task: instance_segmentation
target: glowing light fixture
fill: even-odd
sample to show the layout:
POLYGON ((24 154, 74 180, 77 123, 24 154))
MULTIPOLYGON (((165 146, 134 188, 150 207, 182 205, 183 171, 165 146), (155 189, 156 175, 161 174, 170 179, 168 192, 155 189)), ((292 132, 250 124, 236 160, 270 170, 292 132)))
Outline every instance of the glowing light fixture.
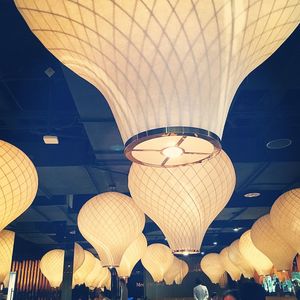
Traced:
POLYGON ((180 270, 176 277, 175 278, 175 282, 177 285, 181 284, 183 280, 186 276, 188 274, 189 270, 188 264, 184 261, 183 260, 179 260, 180 262, 180 270))
POLYGON ((218 284, 221 278, 225 271, 225 269, 222 262, 219 254, 215 253, 211 253, 204 256, 201 261, 200 264, 202 271, 208 276, 212 283, 217 284, 218 284))
POLYGON ((143 265, 145 268, 150 274, 155 282, 159 282, 163 281, 164 277, 164 276, 173 263, 174 257, 170 248, 162 244, 160 244, 156 243, 149 246, 148 246, 146 251, 144 255, 141 260, 143 265))
POLYGON ((184 152, 185 151, 181 148, 176 146, 171 146, 166 148, 162 151, 164 156, 166 156, 168 158, 175 158, 181 156, 184 152))
POLYGON ((21 150, 10 144, 4 141, 0 140, 0 231, 24 212, 31 204, 36 196, 38 185, 38 179, 36 170, 30 159, 21 150))
POLYGON ((213 220, 225 206, 229 200, 233 192, 235 184, 235 172, 231 161, 223 150, 218 155, 201 163, 173 168, 155 168, 133 163, 130 169, 128 181, 129 189, 133 199, 143 212, 151 218, 160 228, 166 237, 173 252, 183 254, 195 253, 199 251, 205 232, 213 220))
POLYGON ((253 198, 258 197, 262 194, 258 192, 249 192, 251 193, 247 193, 243 196, 247 198, 253 198))
POLYGON ((85 254, 84 250, 78 243, 74 243, 74 251, 73 268, 73 273, 74 273, 80 268, 83 263, 85 258, 85 254))
POLYGON ((46 253, 42 258, 40 262, 40 269, 44 276, 46 277, 49 282, 51 287, 56 288, 58 288, 61 284, 63 279, 64 257, 65 253, 64 250, 59 249, 55 249, 46 253))
POLYGON ((43 1, 29 0, 15 0, 17 7, 32 31, 50 52, 65 65, 99 89, 108 101, 117 123, 125 145, 125 153, 129 159, 144 164, 159 166, 173 166, 198 162, 217 153, 221 149, 220 141, 230 105, 237 89, 245 77, 272 54, 285 40, 298 25, 300 12, 299 3, 285 0, 269 1, 228 0, 192 1, 161 1, 151 2, 139 0, 131 1, 95 1, 48 0, 43 1), (162 150, 168 147, 180 147, 183 151, 182 155, 166 158, 162 150))
POLYGON ((169 268, 164 275, 164 280, 167 286, 168 285, 172 285, 174 282, 176 277, 180 272, 181 268, 181 264, 179 259, 178 258, 174 256, 173 262, 171 266, 169 268))
POLYGON ((273 265, 269 258, 258 249, 255 246, 252 241, 251 236, 250 230, 248 230, 240 237, 239 244, 239 248, 241 253, 246 260, 247 260, 248 264, 252 265, 258 274, 259 275, 269 275, 273 266, 273 265))
POLYGON ((73 275, 73 286, 78 285, 84 284, 86 279, 87 278, 89 274, 91 274, 94 268, 96 263, 96 259, 93 254, 88 251, 84 250, 84 261, 83 263, 73 275))
POLYGON ((85 285, 90 288, 88 289, 94 290, 98 285, 101 277, 103 273, 103 268, 101 263, 99 259, 95 258, 95 262, 94 267, 87 275, 85 279, 85 285))
POLYGON ((15 235, 15 233, 14 232, 7 230, 2 230, 0 233, 0 284, 4 283, 6 278, 10 272, 12 260, 15 235))
POLYGON ((230 276, 232 280, 237 281, 239 280, 241 276, 241 272, 237 265, 234 264, 229 258, 229 254, 228 247, 225 247, 220 253, 220 258, 223 265, 225 269, 230 276))
POLYGON ((272 224, 275 229, 281 237, 287 243, 299 253, 300 253, 300 242, 299 238, 300 232, 300 187, 289 191, 285 193, 278 198, 273 205, 271 209, 270 215, 272 224))
POLYGON ((145 216, 130 197, 116 192, 108 192, 95 196, 86 202, 79 212, 78 219, 78 226, 81 233, 84 237, 94 248, 98 254, 103 266, 116 267, 120 265, 121 259, 125 251, 128 247, 141 233, 144 227, 145 221, 145 216))
POLYGON ((107 288, 109 291, 111 287, 111 274, 108 268, 104 268, 101 270, 101 274, 99 276, 98 288, 102 288, 101 289, 107 288))

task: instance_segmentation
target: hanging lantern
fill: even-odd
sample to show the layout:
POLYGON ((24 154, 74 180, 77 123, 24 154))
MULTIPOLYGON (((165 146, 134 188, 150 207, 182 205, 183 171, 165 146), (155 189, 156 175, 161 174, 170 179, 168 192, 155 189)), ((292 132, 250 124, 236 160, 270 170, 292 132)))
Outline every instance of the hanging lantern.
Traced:
POLYGON ((240 237, 239 244, 239 248, 241 253, 248 263, 253 266, 253 267, 259 275, 269 275, 273 266, 273 265, 269 258, 256 248, 252 241, 251 236, 250 230, 248 230, 240 237))
POLYGON ((180 261, 180 271, 175 278, 175 282, 177 285, 181 284, 184 278, 185 278, 189 271, 189 269, 188 265, 185 261, 181 260, 180 261))
POLYGON ((73 286, 78 285, 84 284, 85 281, 87 277, 92 271, 94 267, 96 262, 96 258, 93 255, 93 254, 88 251, 84 250, 84 261, 83 263, 78 270, 74 273, 73 274, 73 286))
POLYGON ((300 236, 300 187, 289 191, 285 193, 278 198, 273 205, 271 209, 270 215, 272 224, 275 229, 281 237, 287 243, 299 253, 300 253, 300 241, 298 237, 300 236))
POLYGON ((229 158, 223 150, 218 155, 200 164, 196 164, 174 168, 155 168, 136 164, 132 164, 129 174, 128 184, 131 195, 136 203, 160 228, 166 237, 173 252, 182 254, 199 252, 200 247, 204 236, 207 229, 213 220, 225 206, 229 200, 233 192, 235 184, 235 172, 232 164, 229 158))
POLYGON ((15 233, 11 231, 7 230, 3 230, 1 231, 0 232, 0 284, 4 283, 5 279, 8 275, 10 273, 12 260, 13 251, 14 245, 15 233))
POLYGON ((135 241, 133 241, 123 254, 120 265, 117 269, 118 275, 119 277, 126 278, 130 277, 132 271, 137 262, 141 259, 145 252, 147 248, 147 241, 144 235, 141 233, 135 241))
POLYGON ((60 249, 55 249, 46 253, 42 258, 40 262, 40 269, 42 273, 47 279, 49 282, 51 287, 56 288, 58 288, 61 284, 63 279, 64 259, 65 251, 60 249))
POLYGON ((291 270, 293 260, 297 253, 297 251, 287 244, 283 238, 277 233, 272 225, 270 215, 268 214, 257 220, 254 224, 251 229, 251 238, 255 246, 271 260, 275 268, 279 271, 286 271, 291 270))
POLYGON ((224 273, 225 269, 223 265, 219 254, 215 253, 211 253, 204 256, 201 261, 200 264, 202 270, 214 284, 218 284, 220 279, 224 273))
POLYGON ((74 251, 73 268, 73 273, 74 273, 80 268, 84 261, 85 255, 84 249, 77 243, 75 241, 74 246, 74 251))
POLYGON ((0 215, 0 231, 4 228, 24 212, 31 204, 36 196, 38 185, 38 179, 36 170, 30 159, 21 150, 10 144, 4 141, 0 140, 0 215))
POLYGON ((103 268, 99 277, 98 288, 104 289, 105 288, 109 290, 111 289, 111 274, 108 268, 103 268))
POLYGON ((254 269, 247 261, 242 255, 239 249, 239 240, 235 240, 228 248, 228 256, 232 263, 239 268, 241 272, 244 276, 246 278, 252 278, 254 275, 255 270, 254 269))
POLYGON ((48 2, 32 0, 15 0, 16 5, 32 31, 50 52, 74 72, 88 81, 101 91, 111 107, 125 145, 125 153, 128 158, 139 163, 158 166, 174 166, 198 162, 218 152, 221 148, 220 141, 230 105, 237 89, 245 77, 272 54, 285 40, 298 25, 300 12, 300 5, 297 0, 288 4, 286 0, 268 1, 231 0, 189 1, 159 1, 151 2, 139 0, 131 1, 89 1, 53 0, 48 2))
POLYGON ((116 192, 107 192, 94 197, 84 204, 79 213, 78 218, 78 226, 81 233, 84 237, 94 248, 97 252, 103 265, 109 267, 115 267, 119 266, 122 257, 125 251, 128 247, 141 233, 144 227, 145 221, 145 216, 135 204, 130 197, 116 192))
POLYGON ((90 288, 88 289, 94 290, 98 285, 101 277, 103 273, 103 268, 101 263, 99 259, 95 258, 95 262, 94 267, 87 275, 85 279, 85 285, 90 288))
POLYGON ((174 283, 176 276, 180 273, 181 265, 180 260, 176 257, 174 256, 173 262, 171 266, 169 268, 164 275, 164 280, 167 286, 168 285, 172 285, 174 283))
POLYGON ((239 268, 234 264, 232 262, 229 258, 228 247, 225 247, 220 253, 220 258, 223 265, 226 271, 230 276, 232 280, 237 281, 239 280, 241 276, 241 272, 239 268))
POLYGON ((160 244, 156 243, 149 246, 148 246, 146 251, 144 255, 141 260, 143 265, 145 268, 150 274, 155 282, 159 282, 163 281, 165 273, 166 273, 173 263, 174 257, 170 248, 162 244, 160 244))

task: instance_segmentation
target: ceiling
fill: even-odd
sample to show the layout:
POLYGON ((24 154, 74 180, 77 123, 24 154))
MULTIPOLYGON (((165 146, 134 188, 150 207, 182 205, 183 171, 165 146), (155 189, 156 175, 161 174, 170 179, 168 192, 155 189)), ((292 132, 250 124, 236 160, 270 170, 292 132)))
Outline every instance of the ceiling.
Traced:
MULTIPOLYGON (((56 247, 62 247, 67 241, 77 240, 86 248, 90 247, 78 232, 76 225, 77 213, 84 202, 97 193, 113 190, 128 194, 127 179, 130 162, 123 156, 123 144, 111 112, 103 96, 92 86, 61 65, 40 43, 32 34, 10 0, 1 0, 0 5, 0 36, 2 41, 0 48, 0 138, 14 144, 28 154, 37 167, 39 178, 39 188, 38 195, 30 208, 9 226, 17 233, 19 249, 24 245, 33 245, 37 253, 56 247), (59 145, 45 145, 42 138, 46 134, 56 134, 60 141, 59 145)), ((299 27, 281 48, 269 59, 245 79, 237 92, 231 107, 222 141, 223 147, 233 161, 237 176, 237 185, 233 196, 227 206, 210 226, 202 246, 202 251, 218 251, 240 236, 242 232, 250 228, 255 220, 268 212, 272 204, 280 194, 294 187, 300 186, 300 35, 299 27), (270 140, 285 138, 293 141, 288 148, 271 150, 265 146, 270 140), (250 192, 260 192, 261 196, 254 198, 247 198, 243 195, 250 192), (233 228, 239 228, 240 232, 235 232, 233 228)), ((144 230, 148 240, 166 242, 158 227, 149 219, 144 230)))

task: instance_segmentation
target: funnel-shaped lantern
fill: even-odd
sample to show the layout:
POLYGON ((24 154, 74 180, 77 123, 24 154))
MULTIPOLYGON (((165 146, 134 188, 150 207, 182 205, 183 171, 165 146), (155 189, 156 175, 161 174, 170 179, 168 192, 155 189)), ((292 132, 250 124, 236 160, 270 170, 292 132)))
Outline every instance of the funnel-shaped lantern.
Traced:
POLYGON ((103 273, 103 268, 101 263, 99 259, 95 258, 95 262, 94 267, 87 275, 85 279, 85 285, 90 288, 89 289, 93 290, 93 289, 97 288, 98 285, 100 281, 100 279, 103 273))
POLYGON ((215 253, 211 253, 204 256, 201 261, 200 264, 202 271, 208 276, 212 283, 217 284, 218 284, 220 279, 224 273, 225 269, 223 265, 219 254, 215 253))
POLYGON ((147 241, 144 235, 141 233, 135 241, 133 241, 123 254, 120 265, 117 269, 118 275, 119 277, 126 278, 130 277, 132 271, 137 262, 141 259, 146 251, 147 247, 147 241))
POLYGON ((164 275, 164 280, 167 285, 172 285, 174 283, 176 276, 180 273, 181 267, 181 262, 178 258, 174 256, 174 259, 172 264, 165 274, 164 275))
POLYGON ((129 174, 128 184, 132 196, 137 205, 160 227, 166 237, 173 252, 178 253, 192 253, 199 252, 202 241, 208 227, 214 219, 225 206, 229 200, 233 192, 235 184, 235 172, 231 161, 223 150, 217 156, 198 164, 173 168, 157 168, 145 166, 137 164, 132 164, 129 174))
POLYGON ((273 265, 269 258, 258 249, 255 246, 251 238, 251 234, 250 230, 248 230, 240 237, 239 244, 239 248, 241 253, 248 263, 253 266, 253 267, 259 275, 266 275, 270 274, 273 265))
POLYGON ((108 101, 117 123, 125 145, 125 153, 131 160, 146 164, 158 166, 172 166, 199 162, 220 150, 220 141, 230 105, 237 89, 245 77, 275 51, 297 26, 300 14, 299 1, 289 2, 285 0, 271 1, 262 0, 254 1, 243 0, 235 1, 228 0, 194 1, 159 1, 151 2, 139 0, 133 1, 85 1, 55 0, 51 1, 15 0, 16 5, 32 31, 50 52, 65 65, 99 89, 108 101))
POLYGON ((77 243, 74 243, 74 251, 73 268, 73 274, 80 268, 84 261, 85 255, 84 249, 77 243))
POLYGON ((155 282, 159 282, 163 281, 164 277, 164 276, 173 263, 174 257, 170 248, 162 244, 160 244, 156 243, 149 246, 148 246, 146 251, 144 255, 141 260, 143 265, 145 268, 150 274, 155 282))
POLYGON ((189 271, 189 269, 188 265, 185 261, 181 260, 180 261, 180 271, 175 278, 175 283, 179 285, 180 284, 181 284, 184 278, 185 278, 189 271))
POLYGON ((108 268, 103 268, 99 277, 98 288, 104 289, 105 288, 109 290, 111 289, 111 274, 108 268))
POLYGON ((255 246, 271 260, 276 270, 281 271, 286 271, 291 270, 294 257, 296 256, 297 252, 276 232, 271 222, 270 215, 268 214, 257 220, 254 224, 251 229, 251 238, 255 246))
POLYGON ((230 276, 232 280, 236 281, 240 279, 241 275, 241 272, 237 265, 234 264, 229 258, 228 247, 225 247, 220 253, 220 257, 223 265, 226 271, 230 276))
POLYGON ((60 249, 55 249, 46 253, 42 258, 40 262, 40 269, 42 273, 47 279, 49 282, 51 287, 56 288, 58 288, 61 284, 63 279, 64 259, 65 251, 60 249))
POLYGON ((78 285, 84 284, 86 279, 88 276, 93 270, 96 263, 96 259, 93 254, 88 251, 84 250, 84 261, 83 263, 73 275, 73 286, 78 285))
POLYGON ((285 193, 278 198, 273 205, 271 209, 270 215, 272 224, 275 229, 282 238, 284 240, 300 254, 300 239, 298 238, 300 235, 300 187, 289 191, 285 193))
POLYGON ((239 249, 239 240, 235 240, 228 248, 228 254, 229 258, 233 264, 239 268, 244 277, 248 278, 252 278, 254 275, 255 270, 254 270, 253 266, 249 264, 247 260, 244 258, 239 249))
POLYGON ((139 209, 131 198, 125 195, 115 192, 107 192, 94 197, 84 204, 79 213, 78 218, 78 226, 81 233, 84 237, 94 248, 98 254, 103 266, 114 267, 119 266, 122 257, 125 251, 129 246, 141 233, 144 227, 145 221, 145 217, 142 211, 139 209))
POLYGON ((13 252, 14 245, 15 233, 11 231, 7 230, 4 230, 0 231, 0 284, 4 282, 9 273, 11 269, 11 267, 13 252))
POLYGON ((30 159, 21 150, 10 144, 4 141, 0 140, 0 231, 4 228, 24 212, 31 204, 36 196, 38 185, 38 179, 36 170, 30 159))

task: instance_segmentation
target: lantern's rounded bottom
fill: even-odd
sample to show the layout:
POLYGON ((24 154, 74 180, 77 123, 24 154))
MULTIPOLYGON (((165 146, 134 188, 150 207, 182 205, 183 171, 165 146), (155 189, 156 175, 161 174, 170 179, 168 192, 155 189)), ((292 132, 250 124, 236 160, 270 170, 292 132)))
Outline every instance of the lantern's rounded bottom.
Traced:
POLYGON ((200 251, 196 249, 181 249, 179 250, 174 250, 173 253, 176 254, 186 256, 193 254, 198 254, 200 251))
POLYGON ((125 154, 128 159, 136 163, 149 166, 160 167, 170 167, 181 166, 201 162, 217 154, 221 149, 221 145, 219 137, 215 134, 207 130, 191 127, 165 127, 150 130, 137 134, 128 140, 125 145, 125 154))

